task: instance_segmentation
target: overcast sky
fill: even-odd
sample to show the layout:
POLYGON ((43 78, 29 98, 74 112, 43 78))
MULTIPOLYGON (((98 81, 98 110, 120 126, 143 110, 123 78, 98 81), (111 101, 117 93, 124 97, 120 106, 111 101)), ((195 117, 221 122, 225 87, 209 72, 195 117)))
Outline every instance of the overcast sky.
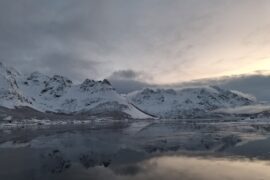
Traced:
POLYGON ((270 69, 270 1, 266 0, 16 0, 0 0, 0 57, 1 61, 24 72, 37 70, 47 74, 59 74, 67 76, 76 81, 86 78, 99 79, 107 78, 126 81, 130 79, 138 82, 164 84, 225 75, 242 74, 255 72, 268 73, 270 69))

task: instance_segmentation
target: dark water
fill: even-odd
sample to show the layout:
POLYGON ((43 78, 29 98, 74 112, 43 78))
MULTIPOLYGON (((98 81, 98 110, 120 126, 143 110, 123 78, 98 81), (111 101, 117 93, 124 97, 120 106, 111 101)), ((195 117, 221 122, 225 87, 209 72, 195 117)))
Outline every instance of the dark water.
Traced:
POLYGON ((232 128, 227 128, 223 129, 224 125, 219 126, 208 124, 199 125, 178 123, 151 124, 142 122, 134 124, 115 124, 112 126, 104 128, 90 129, 84 127, 83 129, 77 128, 65 129, 61 127, 54 129, 21 130, 7 133, 2 139, 7 141, 0 143, 0 180, 96 180, 141 180, 145 179, 184 180, 270 180, 270 167, 269 162, 270 156, 270 139, 260 140, 244 144, 240 146, 235 146, 240 138, 231 134, 232 128), (224 129, 228 129, 228 132, 224 133, 224 129))
POLYGON ((126 180, 161 179, 168 180, 166 179, 203 180, 243 180, 270 180, 270 161, 264 160, 250 160, 250 156, 254 158, 267 156, 269 149, 269 139, 252 142, 245 144, 241 146, 228 149, 228 152, 220 154, 214 152, 202 153, 190 153, 170 152, 148 153, 137 148, 123 147, 113 143, 120 141, 113 141, 111 138, 112 144, 108 142, 103 143, 96 139, 84 139, 80 136, 68 134, 59 139, 59 135, 54 141, 51 137, 44 137, 30 144, 21 144, 13 147, 6 144, 5 147, 0 148, 0 179, 7 180, 93 180, 115 180, 121 179, 126 180))
POLYGON ((253 160, 230 158, 194 156, 172 155, 160 155, 151 157, 147 157, 138 152, 128 151, 123 151, 113 157, 93 155, 94 156, 84 154, 79 161, 74 161, 60 152, 56 151, 50 151, 42 149, 36 150, 29 148, 18 148, 14 149, 1 149, 0 154, 1 163, 0 164, 0 177, 4 180, 29 180, 33 179, 46 180, 93 180, 116 180, 120 179, 127 180, 160 179, 165 180, 169 179, 176 180, 182 179, 187 180, 243 180, 270 180, 270 164, 266 161, 253 160))
POLYGON ((232 147, 226 150, 226 151, 231 153, 240 155, 248 157, 257 157, 261 159, 270 159, 270 138, 268 138, 266 139, 253 141, 242 145, 240 146, 232 147))

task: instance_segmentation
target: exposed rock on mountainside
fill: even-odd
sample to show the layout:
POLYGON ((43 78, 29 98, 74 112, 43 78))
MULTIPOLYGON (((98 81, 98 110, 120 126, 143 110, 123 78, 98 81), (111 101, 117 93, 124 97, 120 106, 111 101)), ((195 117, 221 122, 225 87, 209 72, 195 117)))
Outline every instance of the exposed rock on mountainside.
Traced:
POLYGON ((187 118, 210 117, 219 115, 223 115, 226 113, 218 113, 218 109, 234 108, 256 104, 256 99, 246 94, 240 92, 227 90, 211 86, 190 87, 178 89, 146 89, 139 91, 133 92, 125 96, 120 95, 112 86, 108 80, 98 81, 87 79, 82 84, 75 84, 67 78, 59 75, 55 75, 50 77, 38 72, 35 72, 29 75, 24 75, 12 68, 7 67, 0 62, 0 106, 7 108, 13 109, 17 107, 27 107, 42 112, 46 112, 70 114, 79 114, 116 116, 114 115, 130 118, 147 118, 151 117, 172 118, 187 118))
POLYGON ((62 76, 56 75, 49 77, 38 72, 35 72, 29 75, 23 75, 13 69, 0 64, 0 106, 6 107, 12 109, 16 107, 25 106, 29 107, 42 112, 50 112, 71 114, 84 113, 99 115, 103 113, 106 114, 112 113, 113 114, 121 114, 127 117, 136 118, 147 118, 150 117, 132 106, 125 98, 118 94, 107 80, 97 81, 87 79, 81 84, 73 84, 71 80, 62 76))
POLYGON ((214 115, 213 111, 220 108, 236 107, 241 106, 254 104, 255 100, 247 95, 242 95, 239 93, 232 91, 221 89, 218 87, 210 87, 206 86, 204 87, 192 87, 179 89, 175 90, 171 89, 149 89, 149 88, 131 93, 127 96, 130 102, 147 113, 160 117, 167 118, 184 118, 205 117, 214 115))

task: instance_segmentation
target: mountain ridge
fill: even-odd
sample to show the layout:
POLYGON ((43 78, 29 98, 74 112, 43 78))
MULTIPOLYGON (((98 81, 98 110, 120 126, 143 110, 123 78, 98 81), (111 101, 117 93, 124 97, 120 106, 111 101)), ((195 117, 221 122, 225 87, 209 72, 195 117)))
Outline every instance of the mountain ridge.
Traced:
POLYGON ((190 87, 175 89, 153 89, 147 88, 143 90, 130 93, 127 96, 130 102, 147 113, 160 117, 165 118, 192 118, 205 117, 209 116, 213 112, 218 109, 225 108, 232 108, 240 106, 244 106, 256 104, 256 100, 254 98, 242 93, 230 90, 225 90, 220 88, 216 86, 201 86, 199 87, 190 87))
POLYGON ((48 76, 36 71, 28 75, 24 75, 13 68, 7 67, 0 62, 0 106, 7 108, 14 109, 18 107, 28 107, 41 112, 46 112, 70 114, 75 114, 82 113, 91 115, 114 114, 122 114, 126 117, 142 119, 155 117, 162 118, 189 118, 208 117, 217 114, 218 109, 234 108, 244 106, 253 105, 257 104, 256 99, 249 95, 237 91, 222 89, 216 86, 207 86, 189 87, 174 89, 158 89, 148 88, 138 91, 132 92, 124 96, 118 93, 107 79, 100 81, 85 79, 81 84, 75 84, 69 79, 63 76, 58 75, 48 76))
POLYGON ((150 117, 134 108, 127 100, 117 93, 108 80, 98 81, 87 79, 80 84, 75 84, 69 79, 63 76, 55 75, 51 77, 38 72, 31 73, 30 75, 23 75, 19 73, 14 69, 7 67, 1 63, 0 76, 0 106, 6 107, 12 109, 26 106, 42 112, 64 113, 68 114, 86 112, 93 112, 90 114, 102 113, 102 111, 111 112, 118 112, 129 116, 132 118, 146 118, 150 117))

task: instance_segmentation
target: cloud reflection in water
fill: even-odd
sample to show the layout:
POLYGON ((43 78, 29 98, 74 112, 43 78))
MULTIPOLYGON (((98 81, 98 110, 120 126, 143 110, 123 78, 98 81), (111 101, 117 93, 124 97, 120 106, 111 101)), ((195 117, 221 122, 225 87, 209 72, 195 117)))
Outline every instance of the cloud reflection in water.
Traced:
POLYGON ((262 161, 238 160, 234 159, 208 158, 186 157, 180 156, 165 156, 163 157, 159 157, 148 160, 135 164, 117 166, 117 167, 112 166, 111 168, 97 167, 90 169, 78 169, 75 167, 65 174, 65 178, 72 178, 72 176, 77 177, 79 173, 82 179, 92 179, 92 178, 100 180, 110 179, 111 180, 145 180, 143 179, 152 180, 160 179, 163 180, 177 180, 181 179, 186 180, 233 180, 266 180, 270 179, 270 166, 268 162, 262 161))

